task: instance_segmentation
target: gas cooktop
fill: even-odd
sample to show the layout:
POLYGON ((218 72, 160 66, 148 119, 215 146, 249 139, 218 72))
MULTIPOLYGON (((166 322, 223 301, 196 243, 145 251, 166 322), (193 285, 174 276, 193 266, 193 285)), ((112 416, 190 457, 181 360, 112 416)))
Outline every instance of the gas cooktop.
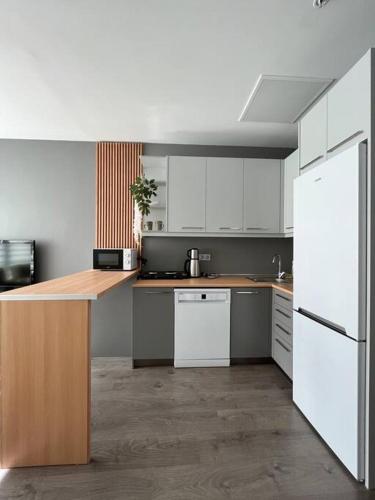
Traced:
POLYGON ((153 279, 157 280, 170 279, 178 280, 179 279, 186 279, 189 277, 188 274, 182 271, 146 271, 148 272, 143 272, 138 275, 138 279, 146 279, 148 280, 153 279))

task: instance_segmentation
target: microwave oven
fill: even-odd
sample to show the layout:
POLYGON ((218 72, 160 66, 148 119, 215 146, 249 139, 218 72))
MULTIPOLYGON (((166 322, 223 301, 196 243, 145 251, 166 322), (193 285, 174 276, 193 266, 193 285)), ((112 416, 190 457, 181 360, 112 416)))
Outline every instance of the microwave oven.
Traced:
POLYGON ((93 268, 101 270, 122 270, 127 271, 137 269, 137 250, 133 248, 97 248, 93 250, 93 268))

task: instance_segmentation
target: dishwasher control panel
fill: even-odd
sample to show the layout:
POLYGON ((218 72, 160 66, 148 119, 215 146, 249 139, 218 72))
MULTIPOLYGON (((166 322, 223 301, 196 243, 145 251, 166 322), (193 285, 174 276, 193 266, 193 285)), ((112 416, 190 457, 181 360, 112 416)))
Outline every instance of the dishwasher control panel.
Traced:
POLYGON ((226 289, 221 289, 209 290, 211 289, 203 290, 196 289, 190 290, 175 289, 175 296, 178 303, 187 302, 199 302, 203 301, 210 302, 223 302, 230 303, 230 290, 226 289))

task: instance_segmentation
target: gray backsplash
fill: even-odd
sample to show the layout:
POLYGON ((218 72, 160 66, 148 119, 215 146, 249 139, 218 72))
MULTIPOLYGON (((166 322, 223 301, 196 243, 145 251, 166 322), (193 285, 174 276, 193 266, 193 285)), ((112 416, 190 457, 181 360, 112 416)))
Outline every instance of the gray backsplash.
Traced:
POLYGON ((278 252, 282 258, 282 269, 290 273, 292 265, 293 243, 293 238, 240 238, 222 237, 218 238, 198 237, 148 237, 144 237, 144 249, 143 256, 148 260, 143 270, 182 270, 188 249, 194 247, 199 248, 201 253, 211 253, 211 262, 201 261, 201 272, 228 273, 250 273, 277 273, 277 267, 272 262, 272 256, 278 252))

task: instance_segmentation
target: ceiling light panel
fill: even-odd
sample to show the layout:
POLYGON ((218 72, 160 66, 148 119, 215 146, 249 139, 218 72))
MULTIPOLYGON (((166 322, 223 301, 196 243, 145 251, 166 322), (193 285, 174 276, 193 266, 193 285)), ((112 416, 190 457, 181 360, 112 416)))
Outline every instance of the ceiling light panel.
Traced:
POLYGON ((333 80, 326 78, 292 77, 288 76, 266 75, 260 75, 239 118, 239 121, 250 122, 295 123, 298 119, 319 96, 332 84, 333 80))

